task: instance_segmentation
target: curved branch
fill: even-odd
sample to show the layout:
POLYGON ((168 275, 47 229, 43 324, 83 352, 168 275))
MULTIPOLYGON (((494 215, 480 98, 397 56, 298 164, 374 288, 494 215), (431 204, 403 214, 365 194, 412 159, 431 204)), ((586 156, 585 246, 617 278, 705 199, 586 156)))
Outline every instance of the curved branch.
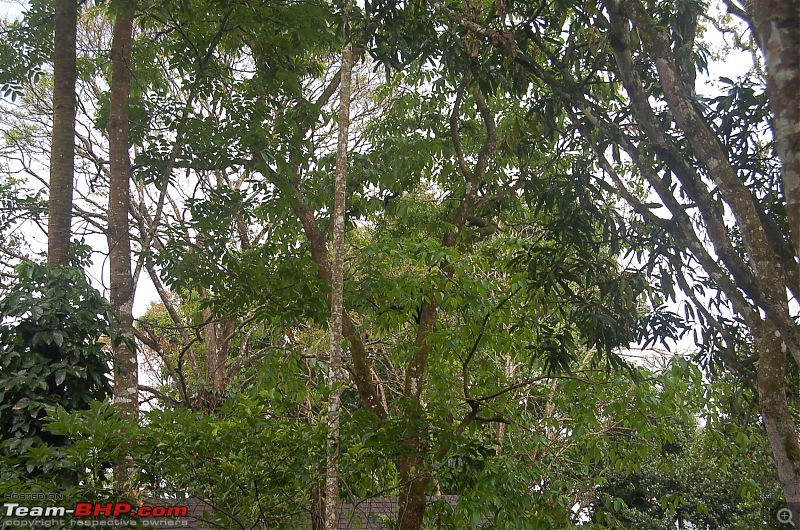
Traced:
POLYGON ((143 256, 137 263, 133 275, 134 286, 138 283, 138 279, 144 264, 145 257, 160 222, 166 197, 169 180, 176 163, 178 155, 182 148, 187 129, 186 125, 195 99, 197 95, 201 78, 205 75, 205 71, 224 33, 228 31, 227 22, 233 10, 231 7, 223 18, 217 31, 213 37, 203 58, 199 61, 198 68, 177 127, 175 140, 161 178, 162 178, 156 210, 150 229, 144 235, 142 243, 143 256))
POLYGON ((473 174, 468 167, 459 136, 459 132, 458 123, 465 90, 467 85, 472 77, 472 72, 469 71, 458 87, 449 120, 450 133, 456 155, 459 169, 464 177, 469 183, 473 178, 473 174))

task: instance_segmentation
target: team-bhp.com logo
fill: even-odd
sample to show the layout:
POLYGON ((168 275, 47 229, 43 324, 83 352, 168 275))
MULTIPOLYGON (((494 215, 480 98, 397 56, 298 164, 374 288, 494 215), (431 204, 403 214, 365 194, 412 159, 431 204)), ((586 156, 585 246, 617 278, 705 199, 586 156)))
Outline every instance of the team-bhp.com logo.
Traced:
POLYGON ((3 505, 6 517, 34 517, 38 516, 49 517, 67 516, 80 517, 117 517, 128 516, 151 517, 186 517, 189 509, 185 506, 136 506, 129 503, 94 503, 82 502, 76 504, 74 509, 68 509, 64 507, 50 506, 46 507, 38 506, 29 507, 14 503, 4 503, 3 505))
POLYGON ((138 517, 140 523, 146 526, 186 526, 186 520, 177 520, 188 516, 188 506, 180 506, 145 505, 139 506, 128 503, 100 503, 78 502, 71 508, 60 506, 24 506, 16 502, 4 502, 2 511, 3 519, 0 528, 44 527, 87 526, 105 526, 109 527, 138 525, 134 517, 138 517), (69 525, 66 520, 59 518, 69 518, 69 525))

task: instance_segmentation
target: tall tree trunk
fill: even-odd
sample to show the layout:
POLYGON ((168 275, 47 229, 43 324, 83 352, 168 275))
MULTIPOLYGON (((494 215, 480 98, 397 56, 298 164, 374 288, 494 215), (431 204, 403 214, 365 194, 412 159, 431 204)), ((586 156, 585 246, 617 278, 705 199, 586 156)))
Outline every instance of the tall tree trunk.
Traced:
POLYGON ((55 33, 52 142, 51 147, 48 213, 48 256, 47 263, 49 267, 67 266, 69 262, 69 255, 74 169, 76 98, 76 33, 78 5, 76 0, 55 0, 55 33))
POLYGON ((428 452, 423 440, 428 440, 423 428, 424 411, 419 401, 408 400, 405 405, 406 409, 403 415, 403 420, 406 424, 403 442, 403 454, 395 461, 400 481, 397 522, 395 527, 399 530, 421 530, 427 502, 426 491, 430 481, 430 476, 423 471, 424 455, 428 452))
POLYGON ((796 0, 754 0, 747 3, 754 28, 766 60, 768 77, 767 84, 771 109, 773 116, 773 129, 776 145, 776 151, 782 162, 782 176, 787 206, 787 211, 794 244, 795 255, 800 257, 800 98, 798 98, 798 86, 800 86, 800 3, 796 0))
POLYGON ((397 529, 402 530, 421 530, 424 520, 424 515, 427 503, 426 492, 430 479, 429 477, 416 475, 422 462, 422 456, 416 456, 402 458, 398 465, 399 476, 402 484, 398 501, 398 522, 397 529))
MULTIPOLYGON (((114 23, 111 54, 112 66, 111 96, 108 129, 110 166, 107 238, 109 249, 110 285, 110 304, 120 319, 114 325, 126 340, 114 347, 114 383, 115 401, 124 417, 135 419, 138 412, 138 367, 136 349, 129 346, 133 343, 133 304, 134 288, 131 270, 131 248, 129 230, 130 184, 129 131, 128 107, 131 83, 131 48, 133 19, 135 7, 134 1, 121 4, 114 23)), ((132 462, 130 455, 125 454, 117 460, 114 471, 114 481, 117 488, 122 489, 130 477, 132 462)))
MULTIPOLYGON (((582 90, 583 83, 570 75, 568 66, 560 65, 562 77, 515 45, 512 33, 502 33, 460 15, 437 0, 428 0, 433 7, 474 34, 486 37, 491 44, 554 89, 571 110, 584 138, 591 143, 605 172, 613 178, 624 199, 644 220, 661 227, 693 255, 748 326, 759 345, 758 387, 760 406, 781 483, 796 521, 800 516, 800 443, 786 403, 785 354, 790 354, 800 365, 800 343, 797 325, 791 317, 787 289, 797 298, 800 287, 797 260, 787 259, 782 234, 776 234, 764 211, 760 209, 728 158, 713 130, 696 110, 673 52, 668 28, 653 20, 652 14, 641 0, 604 0, 610 20, 608 37, 633 114, 639 124, 642 142, 602 115, 582 90), (576 115, 582 115, 596 129, 627 152, 637 168, 672 216, 668 223, 633 195, 605 158, 588 126, 581 125, 576 115), (691 158, 670 136, 652 105, 654 99, 665 105, 695 151, 691 158), (646 64, 656 70, 663 94, 660 98, 645 86, 638 72, 647 56, 634 52, 629 21, 634 21, 636 40, 652 61, 646 64), (690 205, 675 199, 675 186, 658 173, 649 159, 640 155, 646 149, 656 154, 679 183, 680 194, 689 198, 698 215, 690 216, 685 209, 690 205), (740 249, 733 243, 723 211, 732 212, 741 236, 740 249), (715 184, 713 194, 698 169, 700 167, 715 184), (720 198, 728 205, 723 209, 717 205, 720 198), (741 258, 741 248, 747 253, 747 259, 741 258)), ((767 59, 769 92, 777 151, 782 160, 784 189, 796 256, 800 251, 800 104, 796 94, 800 76, 800 5, 797 0, 751 0, 747 13, 726 1, 736 14, 750 22, 767 59)), ((537 47, 546 48, 537 34, 537 47)))
POLYGON ((759 397, 759 406, 769 442, 778 477, 784 489, 785 498, 795 521, 800 520, 800 446, 794 421, 788 406, 786 391, 786 345, 783 337, 766 321, 760 329, 755 331, 759 355, 757 382, 759 397))
MULTIPOLYGON (((337 154, 334 193, 331 280, 330 367, 329 384, 333 386, 341 384, 345 378, 342 357, 343 293, 343 277, 345 218, 345 197, 346 191, 348 138, 350 121, 351 84, 353 61, 350 18, 352 10, 352 0, 347 0, 345 7, 343 35, 337 154)), ((327 458, 325 503, 325 526, 327 530, 336 530, 338 526, 339 511, 338 492, 339 470, 339 448, 340 444, 339 423, 341 388, 335 388, 329 397, 328 412, 327 458)))

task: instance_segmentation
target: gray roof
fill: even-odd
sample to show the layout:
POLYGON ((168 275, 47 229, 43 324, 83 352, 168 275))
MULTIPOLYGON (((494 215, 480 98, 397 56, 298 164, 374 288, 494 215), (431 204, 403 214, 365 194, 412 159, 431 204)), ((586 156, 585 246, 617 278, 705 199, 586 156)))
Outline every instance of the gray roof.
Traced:
MULTIPOLYGON (((383 523, 387 518, 394 521, 397 511, 397 498, 376 497, 361 500, 354 504, 344 503, 340 514, 339 525, 339 530, 383 530, 387 528, 383 523)), ((453 506, 458 502, 458 495, 428 496, 428 503, 444 501, 453 506)))
MULTIPOLYGON (((374 497, 362 499, 354 503, 344 503, 340 512, 339 525, 339 530, 386 530, 385 520, 395 520, 397 509, 397 499, 388 497, 374 497)), ((224 527, 220 524, 214 522, 214 507, 209 503, 198 498, 178 499, 167 499, 149 498, 144 503, 151 506, 185 506, 188 512, 186 517, 168 518, 140 518, 148 521, 151 528, 180 528, 188 530, 216 530, 224 527), (165 519, 180 520, 179 524, 172 526, 167 526, 165 519)), ((453 506, 458 502, 458 495, 428 496, 428 503, 443 501, 453 506)), ((298 522, 298 528, 311 528, 309 517, 305 517, 298 522)), ((262 530, 268 530, 265 525, 262 530)))

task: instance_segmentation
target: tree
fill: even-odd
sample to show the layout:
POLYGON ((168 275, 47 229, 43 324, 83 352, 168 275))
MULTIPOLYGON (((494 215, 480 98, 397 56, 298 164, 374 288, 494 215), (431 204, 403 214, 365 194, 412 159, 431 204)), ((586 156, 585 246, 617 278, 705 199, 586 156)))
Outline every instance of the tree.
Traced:
MULTIPOLYGON (((670 238, 670 248, 658 243, 648 249, 649 271, 659 263, 677 283, 690 300, 690 311, 704 327, 704 337, 711 338, 720 362, 746 379, 757 357, 757 378, 762 416, 768 433, 776 466, 790 506, 800 506, 800 447, 786 396, 786 353, 800 363, 800 335, 789 297, 797 299, 800 284, 783 206, 794 199, 775 187, 765 187, 773 170, 769 160, 760 154, 754 167, 746 158, 769 148, 764 141, 732 126, 732 113, 764 107, 765 99, 751 97, 734 108, 738 85, 727 96, 712 100, 717 109, 708 108, 696 95, 695 72, 706 64, 703 48, 697 42, 701 6, 691 2, 674 6, 650 6, 635 1, 605 2, 603 11, 577 4, 565 10, 520 11, 517 23, 489 18, 489 13, 459 14, 435 1, 429 3, 441 16, 476 35, 538 81, 546 85, 569 111, 570 119, 595 154, 595 163, 650 235, 670 238), (564 17, 577 29, 565 38, 552 23, 564 17), (757 356, 743 357, 743 333, 756 343, 757 356), (716 293, 712 307, 722 308, 714 315, 702 300, 708 287, 716 293), (646 194, 636 194, 632 177, 647 183, 646 194), (593 28, 606 29, 607 42, 593 28), (648 202, 647 194, 660 198, 658 203, 648 202), (592 56, 572 52, 579 49, 593 52, 592 56), (736 315, 732 321, 724 314, 728 311, 736 315), (616 153, 624 152, 630 165, 616 153)), ((757 111, 750 129, 765 120, 763 112, 757 111)))
MULTIPOLYGON (((631 338, 639 315, 635 302, 644 289, 634 276, 619 272, 609 247, 619 243, 610 209, 586 204, 587 165, 578 151, 519 120, 534 98, 520 102, 490 93, 493 84, 483 81, 484 66, 458 38, 449 52, 446 75, 440 77, 421 59, 379 94, 384 116, 363 128, 369 140, 353 155, 351 218, 365 224, 363 239, 351 249, 359 258, 346 291, 343 331, 349 345, 348 372, 362 406, 371 414, 375 429, 387 423, 387 454, 394 466, 393 486, 400 494, 399 526, 409 529, 421 526, 437 460, 447 454, 448 444, 431 438, 432 425, 450 415, 445 431, 460 433, 474 423, 498 423, 505 417, 486 415, 495 400, 511 391, 487 383, 506 367, 485 359, 500 347, 503 326, 516 321, 514 346, 504 346, 525 364, 538 356, 547 360, 507 382, 511 388, 548 378, 545 371, 567 368, 585 348, 617 367, 624 365, 611 351, 631 338), (547 256, 561 241, 571 241, 555 268, 547 256), (562 307, 563 313, 543 315, 548 305, 562 307), (435 89, 424 88, 427 79, 437 79, 435 89), (474 71, 473 77, 458 79, 464 70, 474 71), (517 248, 529 235, 535 243, 517 248), (570 190, 559 198, 552 189, 570 190), (428 388, 430 379, 437 382, 435 392, 428 388), (459 388, 459 399, 453 399, 452 388, 459 388), (498 269, 505 273, 488 283, 498 269)), ((329 206, 334 156, 325 136, 327 104, 340 83, 341 73, 329 75, 316 93, 292 80, 295 71, 313 71, 313 61, 333 45, 310 40, 309 56, 276 56, 272 36, 254 32, 244 38, 257 69, 253 81, 206 80, 209 104, 226 111, 189 121, 194 133, 176 164, 203 175, 241 174, 237 182, 253 182, 252 192, 213 187, 213 179, 201 180, 204 195, 192 200, 190 222, 176 209, 172 231, 177 237, 157 252, 168 286, 184 293, 205 289, 204 305, 219 314, 253 313, 253 317, 286 324, 288 335, 300 319, 326 320, 331 309, 327 294, 332 285, 328 237, 334 219, 329 206), (239 246, 234 211, 246 214, 271 237, 260 248, 239 246), (250 131, 233 146, 218 131, 250 131), (207 153, 225 153, 210 160, 207 153)), ((142 163, 156 163, 156 154, 142 163)))
POLYGON ((329 396, 328 415, 327 459, 325 499, 325 530, 334 530, 338 529, 339 513, 339 470, 340 422, 339 411, 341 404, 341 385, 346 381, 342 359, 342 324, 344 315, 343 296, 343 283, 345 240, 345 213, 348 153, 348 141, 350 121, 351 87, 353 64, 353 46, 350 20, 353 8, 352 0, 348 0, 345 6, 344 15, 339 92, 338 137, 336 161, 332 218, 333 228, 330 307, 331 307, 330 330, 329 384, 332 388, 329 396))
MULTIPOLYGON (((327 494, 332 518, 338 501, 397 495, 396 528, 416 530, 433 514, 454 528, 474 527, 485 520, 498 527, 565 527, 588 522, 618 526, 638 495, 623 488, 626 479, 646 483, 654 493, 638 515, 675 521, 690 511, 660 478, 695 462, 694 444, 680 467, 669 462, 677 424, 689 441, 702 382, 698 368, 676 360, 676 370, 655 374, 626 364, 618 349, 677 336, 684 323, 665 306, 680 303, 702 346, 696 358, 716 384, 723 366, 754 391, 774 388, 763 380, 770 362, 781 361, 769 339, 797 332, 790 232, 770 136, 768 99, 757 76, 725 81, 722 93, 704 99, 692 89, 705 53, 699 31, 701 5, 624 2, 606 4, 513 4, 370 3, 352 10, 353 30, 342 30, 342 17, 327 3, 155 2, 139 12, 142 38, 133 43, 130 67, 137 88, 126 103, 119 43, 130 39, 125 10, 116 13, 110 96, 101 81, 106 54, 88 57, 80 88, 85 114, 78 118, 78 175, 90 177, 74 210, 97 233, 107 233, 114 269, 111 301, 127 309, 126 282, 144 272, 157 288, 163 304, 138 321, 134 334, 162 363, 163 382, 145 390, 155 409, 116 438, 141 466, 140 488, 168 487, 212 500, 223 525, 295 525, 309 516, 319 525, 319 492, 326 451, 325 411, 338 397, 339 438, 337 494, 327 494), (345 92, 347 68, 339 64, 343 35, 354 45, 348 147, 338 147, 335 94, 345 92), (427 501, 437 492, 460 495, 456 507, 427 501), (340 216, 331 200, 344 184, 348 204, 340 216), (139 258, 131 275, 127 232, 139 258), (94 194, 109 182, 109 208, 94 194), (342 345, 343 374, 331 350, 342 345), (121 193, 131 187, 129 208, 121 193)), ((6 145, 23 162, 35 157, 36 140, 21 118, 41 112, 47 83, 27 84, 6 145)), ((108 49, 107 20, 86 12, 79 37, 94 39, 88 49, 108 49)), ((777 408, 763 407, 771 430, 790 424, 794 395, 777 408)), ((75 416, 75 433, 111 409, 75 416)), ((725 435, 760 441, 754 430, 730 428, 725 435)), ((54 428, 74 435, 62 413, 54 428)), ((110 447, 90 437, 84 447, 110 447)))
MULTIPOLYGON (((112 69, 111 90, 108 125, 109 155, 109 189, 107 235, 109 253, 110 285, 109 301, 118 318, 115 327, 126 340, 119 343, 114 349, 114 383, 115 401, 119 404, 124 417, 136 419, 138 410, 138 366, 136 349, 130 346, 134 344, 133 321, 133 309, 134 287, 131 269, 131 251, 129 213, 131 208, 130 191, 129 121, 128 112, 131 88, 132 33, 135 8, 135 2, 128 2, 119 6, 115 17, 111 50, 112 69)), ((126 455, 117 461, 115 468, 115 479, 117 488, 122 488, 130 477, 131 464, 126 455)))
POLYGON ((775 149, 782 162, 782 176, 787 209, 787 215, 795 246, 795 256, 800 256, 800 160, 800 103, 795 96, 795 89, 800 79, 800 61, 796 52, 800 44, 800 5, 796 2, 777 2, 769 0, 759 0, 746 4, 746 8, 731 0, 726 3, 729 10, 749 24, 764 54, 768 70, 767 85, 770 96, 770 106, 773 116, 772 128, 775 139, 775 149))
POLYGON ((71 412, 86 409, 92 401, 105 399, 112 392, 108 380, 108 359, 101 339, 108 331, 112 316, 106 301, 90 286, 81 269, 72 267, 49 269, 31 262, 24 262, 19 267, 19 281, 0 301, 0 361, 4 369, 0 381, 0 418, 4 427, 0 439, 0 451, 5 463, 2 477, 4 481, 41 477, 63 487, 77 485, 77 478, 62 459, 50 455, 46 458, 37 457, 35 452, 70 445, 71 439, 43 430, 45 418, 59 407, 71 412))
POLYGON ((69 251, 71 228, 75 147, 76 87, 77 72, 76 65, 76 40, 78 5, 77 0, 57 0, 55 6, 55 26, 53 112, 53 127, 50 163, 50 180, 48 210, 48 265, 52 267, 65 266, 69 263, 69 251))
MULTIPOLYGON (((457 437, 471 425, 504 421, 504 416, 484 416, 499 397, 511 397, 511 391, 495 384, 506 365, 492 360, 509 322, 517 322, 513 344, 501 346, 527 364, 537 357, 547 359, 506 382, 511 389, 547 379, 546 370, 567 367, 584 347, 603 356, 626 338, 624 328, 637 319, 635 303, 643 287, 632 277, 623 285, 607 245, 614 229, 604 210, 585 203, 586 166, 571 145, 544 138, 535 128, 519 127, 526 103, 483 95, 480 79, 460 81, 457 76, 470 54, 457 50, 447 78, 428 90, 424 81, 435 74, 422 61, 377 95, 384 116, 354 129, 370 134, 353 156, 350 216, 365 225, 357 243, 348 250, 356 255, 346 288, 344 326, 350 354, 351 408, 359 401, 373 424, 360 423, 365 431, 385 428, 385 458, 394 463, 385 487, 400 491, 400 518, 408 529, 422 524, 428 490, 434 483, 436 462, 450 451, 447 435, 457 437), (572 242, 556 268, 548 256, 560 239, 572 242), (565 313, 544 315, 546 307, 559 305, 565 313), (549 158, 538 145, 554 146, 556 153, 549 158), (541 179, 532 177, 541 163, 547 170, 541 179), (444 438, 430 438, 440 421, 444 438), (557 188, 571 191, 559 197, 551 191, 557 188), (538 258, 534 274, 527 258, 538 258), (508 117, 497 125, 493 113, 508 117), (530 236, 531 245, 517 247, 530 236)), ((331 280, 327 238, 333 219, 329 208, 335 157, 326 139, 326 104, 340 83, 340 74, 330 74, 317 92, 286 81, 315 57, 294 56, 286 72, 279 69, 286 57, 273 57, 272 36, 248 36, 248 48, 256 59, 258 83, 221 81, 207 88, 209 101, 226 111, 187 121, 195 128, 177 164, 203 176, 187 216, 176 207, 171 228, 158 234, 175 235, 155 257, 169 286, 185 295, 205 289, 204 306, 219 314, 242 314, 251 326, 258 319, 285 326, 282 335, 294 336, 305 318, 318 325, 330 316, 327 295, 331 280), (237 216, 270 238, 261 241, 242 237, 237 216), (209 124, 226 131, 252 131, 232 147, 209 124), (228 187, 227 179, 253 183, 253 189, 228 187), (264 84, 281 81, 266 99, 264 84), (209 161, 206 153, 225 153, 209 161)), ((155 165, 156 156, 139 160, 155 165)))

